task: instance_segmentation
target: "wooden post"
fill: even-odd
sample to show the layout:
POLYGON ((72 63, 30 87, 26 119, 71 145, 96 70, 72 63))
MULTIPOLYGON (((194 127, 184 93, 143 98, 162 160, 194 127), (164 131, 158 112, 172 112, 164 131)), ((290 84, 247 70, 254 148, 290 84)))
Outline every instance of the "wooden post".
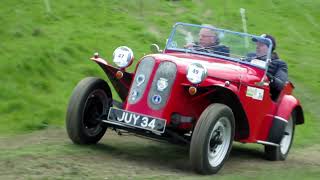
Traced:
POLYGON ((51 11, 50 0, 42 0, 44 1, 45 9, 46 7, 46 12, 49 14, 51 14, 51 11))

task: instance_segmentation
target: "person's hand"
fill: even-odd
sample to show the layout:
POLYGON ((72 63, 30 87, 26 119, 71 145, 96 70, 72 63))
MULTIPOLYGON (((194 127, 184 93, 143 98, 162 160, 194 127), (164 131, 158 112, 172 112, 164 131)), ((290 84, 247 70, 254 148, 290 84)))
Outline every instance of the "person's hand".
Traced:
POLYGON ((267 76, 272 83, 275 73, 276 75, 277 65, 276 60, 274 60, 270 62, 268 67, 267 76))
POLYGON ((274 82, 273 81, 274 76, 268 71, 270 70, 268 70, 267 74, 266 74, 270 82, 274 82))

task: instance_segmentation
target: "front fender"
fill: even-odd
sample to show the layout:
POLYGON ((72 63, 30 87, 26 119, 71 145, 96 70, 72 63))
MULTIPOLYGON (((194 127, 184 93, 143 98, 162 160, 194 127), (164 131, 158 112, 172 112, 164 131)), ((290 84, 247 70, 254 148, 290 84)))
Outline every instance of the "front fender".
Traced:
POLYGON ((208 78, 201 84, 199 85, 202 87, 207 87, 212 86, 212 85, 226 88, 237 94, 239 90, 239 83, 234 81, 232 81, 221 79, 209 77, 210 78, 208 78))
POLYGON ((131 85, 134 74, 132 73, 127 72, 118 68, 116 68, 108 64, 107 61, 99 57, 94 57, 90 59, 92 60, 98 64, 103 70, 106 74, 122 101, 125 101, 128 95, 130 86, 131 85), (120 71, 123 73, 123 77, 119 79, 117 77, 116 79, 116 74, 119 70, 120 71))
MULTIPOLYGON (((199 89, 204 89, 212 87, 222 87, 230 90, 234 93, 237 94, 239 90, 239 83, 237 82, 231 81, 220 79, 209 77, 208 77, 201 83, 197 85, 196 86, 199 89)), ((190 82, 186 83, 181 83, 181 85, 186 87, 195 86, 189 83, 190 82)))

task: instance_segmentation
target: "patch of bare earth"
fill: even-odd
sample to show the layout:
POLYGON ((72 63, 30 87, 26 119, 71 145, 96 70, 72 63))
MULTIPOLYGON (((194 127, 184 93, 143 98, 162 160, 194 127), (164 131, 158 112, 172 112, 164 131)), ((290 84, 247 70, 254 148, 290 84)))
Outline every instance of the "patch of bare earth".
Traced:
MULTIPOLYGON (((42 179, 48 177, 53 177, 63 179, 73 178, 108 179, 127 179, 141 177, 153 177, 156 179, 165 176, 173 178, 186 176, 195 175, 191 169, 188 159, 188 148, 170 144, 152 141, 133 136, 121 136, 109 131, 99 144, 90 146, 81 146, 72 144, 68 138, 65 131, 61 129, 49 129, 47 130, 11 137, 0 138, 0 179, 42 179)), ((304 148, 297 149, 293 148, 287 160, 279 162, 268 161, 263 159, 263 155, 262 146, 249 146, 236 143, 227 162, 218 175, 229 174, 249 173, 263 171, 266 169, 286 169, 302 167, 320 167, 320 145, 315 145, 304 148)))

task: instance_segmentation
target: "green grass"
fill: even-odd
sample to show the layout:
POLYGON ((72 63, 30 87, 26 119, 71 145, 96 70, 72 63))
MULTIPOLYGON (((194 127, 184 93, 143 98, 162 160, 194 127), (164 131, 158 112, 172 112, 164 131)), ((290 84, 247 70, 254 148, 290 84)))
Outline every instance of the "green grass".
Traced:
MULTIPOLYGON (((167 179, 240 179, 319 179, 319 145, 314 148, 313 144, 319 144, 320 126, 320 94, 320 76, 319 65, 320 16, 319 12, 320 1, 310 0, 272 0, 268 1, 246 0, 183 0, 179 1, 161 0, 130 0, 126 1, 110 0, 50 0, 51 13, 46 12, 45 0, 2 0, 0 11, 0 163, 0 179, 167 179), (270 33, 277 38, 277 49, 282 59, 289 63, 289 76, 296 86, 295 94, 301 101, 304 108, 306 123, 296 128, 294 145, 286 162, 269 162, 261 159, 262 147, 257 145, 237 145, 223 169, 216 176, 201 176, 193 173, 188 166, 188 150, 177 146, 152 142, 125 136, 121 138, 106 135, 106 139, 96 146, 79 146, 71 144, 63 129, 66 107, 73 89, 80 80, 87 76, 106 77, 98 66, 89 59, 96 50, 111 63, 110 59, 114 49, 121 45, 126 45, 133 49, 136 58, 135 63, 145 54, 149 53, 149 44, 156 43, 163 47, 173 24, 179 22, 212 24, 218 27, 238 31, 242 30, 239 8, 245 8, 247 13, 248 32, 255 34, 270 33), (51 126, 58 126, 57 130, 51 130, 51 126), (9 137, 13 134, 23 134, 18 136, 9 137), (42 131, 34 130, 46 129, 42 131)), ((133 71, 134 65, 128 70, 133 71)))
MULTIPOLYGON (((126 45, 132 48, 136 58, 135 62, 145 54, 149 52, 149 44, 158 43, 162 48, 174 22, 201 23, 212 24, 221 28, 226 28, 237 31, 241 31, 242 27, 239 8, 245 8, 247 13, 248 31, 254 34, 270 33, 278 38, 277 50, 282 58, 289 64, 289 76, 297 88, 294 94, 301 99, 306 115, 306 125, 297 128, 296 139, 298 145, 317 143, 320 129, 319 124, 320 82, 320 65, 317 61, 319 56, 320 25, 318 9, 320 1, 307 0, 303 1, 276 0, 268 1, 244 0, 233 1, 221 0, 190 1, 140 0, 121 1, 111 0, 102 0, 66 1, 60 0, 50 1, 51 12, 46 12, 45 1, 9 0, 2 0, 0 11, 0 102, 0 134, 12 134, 46 128, 50 126, 63 126, 66 107, 73 88, 83 78, 87 76, 94 76, 105 77, 101 69, 88 59, 97 51, 110 62, 112 52, 117 46, 126 45)), ((133 65, 128 71, 133 71, 133 65)))

